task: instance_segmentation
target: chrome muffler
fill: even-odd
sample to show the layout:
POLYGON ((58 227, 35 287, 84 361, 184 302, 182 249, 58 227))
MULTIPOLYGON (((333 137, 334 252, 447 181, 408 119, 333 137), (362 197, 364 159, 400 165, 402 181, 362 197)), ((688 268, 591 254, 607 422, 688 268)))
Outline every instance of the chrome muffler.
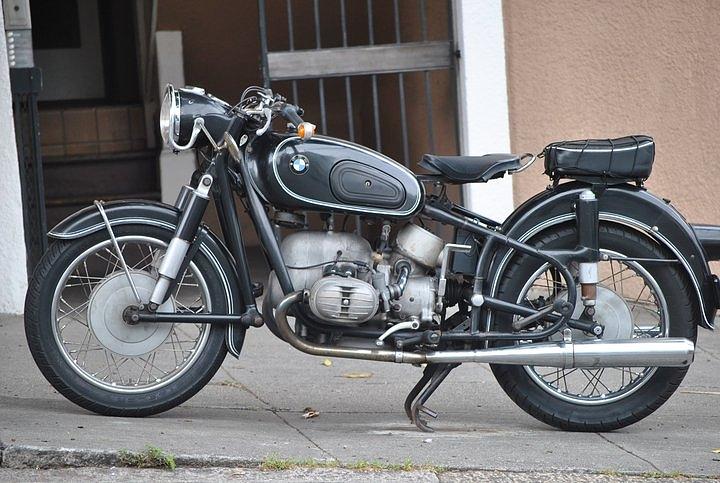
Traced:
POLYGON ((425 353, 407 352, 399 350, 335 347, 316 344, 299 337, 290 327, 287 320, 288 310, 295 304, 303 300, 304 295, 301 290, 290 294, 283 298, 276 308, 275 317, 278 330, 285 340, 299 350, 311 354, 323 356, 418 364, 425 363, 457 363, 474 362, 500 364, 540 366, 563 368, 640 367, 687 367, 693 362, 695 346, 693 342, 684 338, 652 338, 613 340, 593 340, 532 343, 478 350, 436 351, 425 353))
POLYGON ((684 338, 668 338, 609 340, 587 340, 576 342, 571 341, 535 343, 471 351, 438 351, 426 354, 427 363, 479 362, 499 364, 543 366, 565 368, 638 367, 683 367, 691 364, 694 357, 694 342, 684 338))

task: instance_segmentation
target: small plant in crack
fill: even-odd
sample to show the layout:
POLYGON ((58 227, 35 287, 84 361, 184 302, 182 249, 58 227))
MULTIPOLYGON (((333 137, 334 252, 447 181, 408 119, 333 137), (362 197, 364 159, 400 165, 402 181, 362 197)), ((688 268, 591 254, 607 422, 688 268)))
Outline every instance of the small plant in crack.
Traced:
POLYGON ((274 454, 265 458, 260 464, 260 468, 267 471, 280 471, 298 468, 312 469, 323 468, 330 468, 345 469, 370 472, 375 471, 426 471, 438 474, 445 472, 446 468, 435 465, 415 465, 408 459, 402 463, 398 464, 375 461, 369 461, 361 460, 349 462, 343 462, 336 460, 292 459, 281 458, 274 454))
POLYGON ((176 469, 176 463, 173 455, 155 446, 147 445, 143 451, 139 452, 133 452, 123 449, 119 451, 118 457, 120 465, 129 467, 144 468, 159 468, 166 469, 171 471, 176 469))

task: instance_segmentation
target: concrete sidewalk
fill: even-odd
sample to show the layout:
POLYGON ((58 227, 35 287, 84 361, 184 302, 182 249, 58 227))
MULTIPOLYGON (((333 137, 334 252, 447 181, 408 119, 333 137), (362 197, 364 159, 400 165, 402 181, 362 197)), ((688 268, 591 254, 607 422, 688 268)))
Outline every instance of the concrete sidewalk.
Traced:
POLYGON ((0 337, 3 359, 0 368, 0 440, 5 444, 3 467, 41 465, 40 457, 89 465, 83 455, 102 457, 120 449, 141 450, 151 444, 177 455, 188 455, 188 463, 233 466, 257 463, 271 455, 278 458, 377 462, 443 466, 452 468, 524 471, 658 472, 697 475, 720 475, 720 455, 712 451, 720 446, 720 335, 701 330, 696 360, 680 390, 655 414, 630 428, 606 434, 563 433, 542 424, 518 409, 500 389, 486 365, 466 365, 455 370, 428 404, 440 413, 434 434, 421 433, 408 422, 401 407, 406 394, 420 376, 421 369, 409 366, 335 359, 329 368, 321 364, 322 359, 302 354, 272 336, 266 329, 250 330, 241 360, 228 357, 212 383, 187 403, 164 414, 144 419, 100 417, 82 410, 58 395, 39 373, 27 349, 21 318, 0 318, 0 337), (314 419, 303 419, 302 412, 308 406, 321 412, 314 419), (370 371, 369 378, 345 378, 345 374, 370 371), (92 453, 48 450, 59 448, 96 450, 92 453))

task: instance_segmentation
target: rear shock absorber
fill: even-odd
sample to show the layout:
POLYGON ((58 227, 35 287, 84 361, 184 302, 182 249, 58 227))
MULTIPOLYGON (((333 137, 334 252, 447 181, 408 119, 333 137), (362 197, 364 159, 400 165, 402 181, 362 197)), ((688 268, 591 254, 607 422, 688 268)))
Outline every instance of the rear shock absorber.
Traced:
POLYGON ((199 227, 209 201, 209 191, 213 182, 213 176, 206 174, 199 179, 198 187, 193 190, 183 190, 183 199, 177 201, 184 207, 177 227, 174 236, 167 247, 165 255, 158 270, 159 276, 148 305, 149 310, 154 311, 168 299, 169 289, 176 278, 199 227))
POLYGON ((581 287, 581 301, 586 308, 595 306, 597 294, 599 249, 599 212, 598 201, 594 193, 590 190, 585 190, 580 193, 576 209, 578 236, 578 243, 580 247, 589 249, 590 261, 579 262, 579 280, 581 287))

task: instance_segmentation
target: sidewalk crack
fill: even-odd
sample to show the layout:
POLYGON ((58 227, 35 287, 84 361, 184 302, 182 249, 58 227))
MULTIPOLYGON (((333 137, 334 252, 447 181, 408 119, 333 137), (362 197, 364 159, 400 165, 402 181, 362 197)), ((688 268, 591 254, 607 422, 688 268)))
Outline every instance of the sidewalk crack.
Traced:
POLYGON ((240 381, 235 378, 226 368, 221 366, 220 370, 224 372, 226 376, 239 386, 240 389, 246 392, 259 401, 267 407, 262 409, 268 409, 272 411, 275 410, 269 402, 265 400, 261 397, 240 381))
POLYGON ((626 453, 641 460, 642 461, 648 464, 655 470, 662 473, 662 470, 656 466, 653 462, 627 449, 618 443, 611 440, 602 434, 600 433, 595 433, 602 439, 626 453))
POLYGON ((270 411, 284 423, 289 427, 293 429, 300 435, 304 438, 311 444, 323 453, 333 460, 337 461, 337 458, 331 453, 327 450, 323 448, 302 431, 301 429, 295 426, 286 419, 280 414, 276 408, 271 408, 270 411))
POLYGON ((225 375, 231 379, 240 386, 241 389, 245 391, 266 406, 263 410, 269 411, 279 419, 286 425, 294 430, 320 451, 333 460, 337 460, 337 458, 314 441, 300 429, 292 424, 279 413, 284 409, 274 407, 270 402, 265 400, 236 378, 225 368, 221 366, 221 370, 225 373, 225 375))

